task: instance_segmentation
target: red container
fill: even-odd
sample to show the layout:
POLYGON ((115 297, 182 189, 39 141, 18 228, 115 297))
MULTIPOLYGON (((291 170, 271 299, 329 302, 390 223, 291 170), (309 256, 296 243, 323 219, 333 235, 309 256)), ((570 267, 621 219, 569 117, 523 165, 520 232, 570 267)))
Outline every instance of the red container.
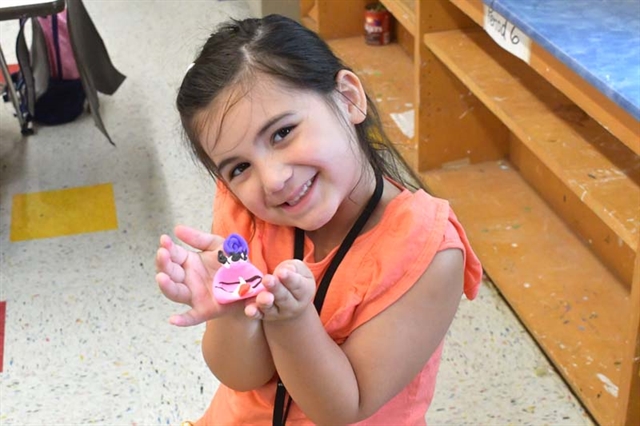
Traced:
POLYGON ((366 6, 365 11, 365 23, 364 27, 365 31, 365 40, 368 45, 385 45, 389 43, 391 36, 390 32, 391 18, 391 14, 386 10, 382 4, 378 3, 373 3, 366 6))

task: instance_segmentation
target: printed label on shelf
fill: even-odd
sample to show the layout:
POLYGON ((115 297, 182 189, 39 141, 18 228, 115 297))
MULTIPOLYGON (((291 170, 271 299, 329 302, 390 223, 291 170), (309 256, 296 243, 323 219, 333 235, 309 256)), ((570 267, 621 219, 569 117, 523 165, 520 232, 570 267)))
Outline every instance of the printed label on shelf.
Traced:
POLYGON ((492 38, 492 39, 504 49, 527 63, 530 61, 531 39, 526 35, 512 23, 503 16, 485 4, 484 7, 484 29, 492 38))

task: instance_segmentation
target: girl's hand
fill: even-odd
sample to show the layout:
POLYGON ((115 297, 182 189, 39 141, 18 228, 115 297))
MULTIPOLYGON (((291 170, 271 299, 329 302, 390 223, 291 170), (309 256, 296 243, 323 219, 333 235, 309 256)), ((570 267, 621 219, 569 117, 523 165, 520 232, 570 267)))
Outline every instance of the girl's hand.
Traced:
POLYGON ((292 319, 300 315, 312 301, 316 290, 316 284, 313 275, 306 265, 301 260, 287 260, 277 266, 273 274, 263 276, 263 283, 267 290, 258 294, 255 299, 248 302, 245 307, 245 313, 248 317, 268 321, 292 319))
POLYGON ((238 309, 228 305, 220 305, 214 300, 210 289, 213 277, 220 265, 217 259, 217 253, 225 239, 219 236, 203 232, 184 226, 177 226, 174 231, 177 238, 183 242, 199 251, 188 250, 174 243, 168 235, 162 235, 156 257, 156 281, 165 297, 172 301, 190 306, 190 310, 181 314, 175 314, 170 317, 170 323, 179 326, 193 326, 222 315, 231 309, 238 309))

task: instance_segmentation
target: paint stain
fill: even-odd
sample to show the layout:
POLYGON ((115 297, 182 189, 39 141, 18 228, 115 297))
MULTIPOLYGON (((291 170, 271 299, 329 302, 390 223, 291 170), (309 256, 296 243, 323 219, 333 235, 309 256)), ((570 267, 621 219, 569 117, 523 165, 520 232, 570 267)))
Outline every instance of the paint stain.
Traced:
POLYGON ((616 398, 618 397, 618 386, 615 385, 609 378, 604 375, 600 373, 596 375, 600 381, 604 384, 604 387, 605 391, 611 395, 616 398))

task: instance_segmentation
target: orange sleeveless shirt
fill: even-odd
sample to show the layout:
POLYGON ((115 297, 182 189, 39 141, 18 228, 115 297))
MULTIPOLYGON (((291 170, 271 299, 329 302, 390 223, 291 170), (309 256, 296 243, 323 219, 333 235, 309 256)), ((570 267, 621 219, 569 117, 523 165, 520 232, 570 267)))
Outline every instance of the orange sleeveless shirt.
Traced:
MULTIPOLYGON (((327 332, 337 344, 342 344, 355 329, 386 309, 408 291, 425 271, 438 251, 453 248, 462 250, 464 254, 464 293, 469 300, 476 297, 481 282, 482 266, 470 246, 463 229, 447 201, 433 197, 421 190, 413 193, 405 189, 387 205, 380 223, 357 238, 332 279, 321 313, 321 320, 327 332)), ((264 272, 272 273, 278 264, 293 257, 294 229, 272 225, 251 217, 249 213, 222 184, 218 184, 214 205, 213 233, 225 236, 233 232, 243 235, 249 244, 249 256, 253 264, 264 272)), ((276 383, 274 379, 263 387, 247 392, 237 392, 221 384, 204 416, 197 422, 197 426, 230 425, 271 425, 276 383)), ((405 388, 370 417, 357 425, 388 425, 401 423, 405 425, 424 425, 426 412, 433 398, 442 349, 442 342, 421 372, 405 388)), ((304 260, 319 282, 335 253, 336 248, 320 262, 314 262, 314 248, 312 242, 306 237, 304 260)), ((287 420, 287 425, 313 425, 293 402, 287 420)))

